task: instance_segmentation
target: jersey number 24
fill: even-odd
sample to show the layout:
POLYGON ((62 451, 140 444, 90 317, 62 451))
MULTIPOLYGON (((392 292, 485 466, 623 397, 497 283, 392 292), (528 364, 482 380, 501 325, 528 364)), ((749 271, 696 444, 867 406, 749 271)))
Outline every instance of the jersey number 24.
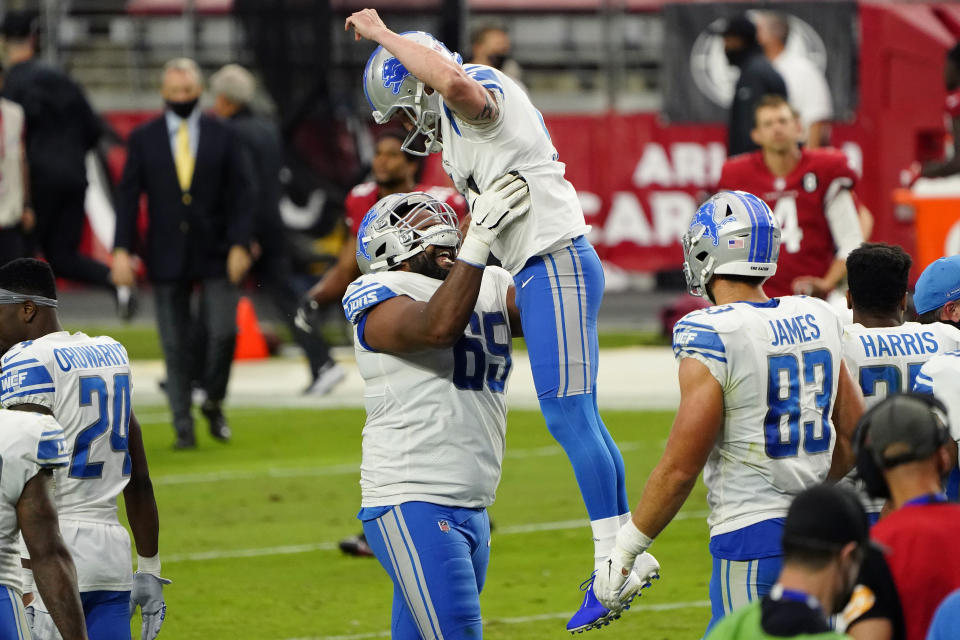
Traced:
POLYGON ((102 476, 104 461, 89 461, 91 445, 109 431, 111 449, 124 455, 122 471, 123 475, 130 475, 131 463, 128 450, 129 426, 131 411, 130 379, 128 374, 115 374, 113 378, 113 392, 109 395, 106 381, 100 376, 81 377, 79 386, 80 394, 79 402, 81 407, 93 405, 95 394, 99 411, 97 420, 79 432, 73 444, 74 450, 69 469, 69 477, 79 479, 98 478, 102 476), (112 395, 112 412, 108 411, 112 395))

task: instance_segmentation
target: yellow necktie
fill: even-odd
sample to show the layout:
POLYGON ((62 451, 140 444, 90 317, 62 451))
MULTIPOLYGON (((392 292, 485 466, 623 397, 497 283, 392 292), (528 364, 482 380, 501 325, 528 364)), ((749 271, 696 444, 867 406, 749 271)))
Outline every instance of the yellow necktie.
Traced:
POLYGON ((175 140, 175 163, 178 180, 181 187, 182 191, 186 192, 190 190, 195 163, 195 159, 191 151, 190 142, 190 137, 186 121, 181 121, 175 140))

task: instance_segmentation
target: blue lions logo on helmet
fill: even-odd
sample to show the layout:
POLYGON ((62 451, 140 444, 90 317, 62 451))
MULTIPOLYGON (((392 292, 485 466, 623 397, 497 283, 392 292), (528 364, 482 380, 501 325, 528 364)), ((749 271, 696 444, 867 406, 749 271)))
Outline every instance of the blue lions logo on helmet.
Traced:
POLYGON ((383 69, 383 84, 385 88, 389 88, 395 96, 399 94, 403 81, 411 74, 397 58, 390 58, 384 62, 383 69))
POLYGON ((728 216, 724 218, 718 223, 715 218, 716 209, 713 202, 708 201, 697 210, 691 223, 691 229, 698 224, 704 228, 704 235, 712 240, 713 246, 718 246, 720 229, 729 222, 737 221, 734 216, 728 216))
POLYGON ((366 243, 364 240, 368 226, 376 217, 378 212, 377 211, 376 206, 370 208, 363 218, 358 228, 357 235, 357 256, 361 256, 367 260, 372 260, 371 256, 367 252, 366 243))

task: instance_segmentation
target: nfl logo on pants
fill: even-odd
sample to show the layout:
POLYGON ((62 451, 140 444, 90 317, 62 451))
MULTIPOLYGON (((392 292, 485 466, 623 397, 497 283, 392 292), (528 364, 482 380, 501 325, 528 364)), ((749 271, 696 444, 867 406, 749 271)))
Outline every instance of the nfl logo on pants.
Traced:
POLYGON ((438 525, 441 531, 445 533, 447 533, 450 531, 450 527, 447 521, 445 520, 439 520, 438 525))

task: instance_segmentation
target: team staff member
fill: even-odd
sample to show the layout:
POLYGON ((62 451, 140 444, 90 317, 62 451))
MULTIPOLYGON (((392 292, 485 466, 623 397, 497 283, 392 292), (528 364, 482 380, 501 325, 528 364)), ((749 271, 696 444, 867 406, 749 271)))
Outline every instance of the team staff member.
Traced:
MULTIPOLYGON (((452 208, 460 219, 465 218, 467 206, 464 198, 451 188, 431 186, 417 183, 417 176, 421 168, 420 159, 402 150, 405 134, 395 131, 387 131, 380 134, 375 146, 375 153, 371 168, 372 180, 357 185, 349 193, 345 202, 346 213, 345 220, 350 231, 342 248, 337 262, 308 293, 304 304, 298 314, 299 324, 304 327, 311 326, 314 317, 321 307, 340 302, 347 288, 360 274, 356 259, 357 242, 356 233, 365 214, 381 199, 391 194, 418 191, 427 192, 452 208)), ((318 370, 318 375, 309 393, 324 395, 343 379, 345 372, 329 356, 318 370)))
POLYGON ((781 252, 776 274, 765 283, 765 291, 772 297, 803 293, 825 298, 845 276, 845 256, 864 241, 857 210, 851 191, 858 178, 841 151, 830 149, 800 149, 802 130, 796 114, 784 98, 777 96, 766 96, 759 102, 754 113, 753 139, 761 150, 728 160, 722 167, 719 189, 742 190, 756 194, 771 208, 781 227, 781 252))
POLYGON ((889 498, 893 511, 872 528, 871 537, 882 546, 900 600, 907 640, 924 640, 936 608, 948 594, 960 587, 960 555, 946 552, 956 545, 956 532, 960 530, 960 505, 949 503, 942 489, 942 480, 956 462, 956 446, 950 438, 945 405, 930 396, 921 394, 899 394, 887 398, 864 415, 858 427, 857 442, 857 469, 872 496, 889 498))
POLYGON ((191 323, 203 322, 208 339, 202 385, 208 396, 201 408, 214 438, 225 442, 231 435, 222 408, 232 365, 236 332, 236 309, 239 298, 238 284, 251 265, 249 247, 254 221, 254 202, 250 169, 236 133, 219 119, 201 114, 198 103, 202 90, 202 78, 195 62, 182 57, 168 62, 164 67, 162 91, 166 106, 163 115, 134 130, 129 139, 127 162, 118 188, 117 219, 113 269, 117 283, 134 284, 130 254, 135 244, 140 197, 146 193, 149 216, 144 255, 157 300, 157 320, 168 376, 167 391, 177 437, 175 447, 182 450, 196 447, 191 406, 191 323), (200 319, 191 315, 191 299, 198 284, 200 319))

